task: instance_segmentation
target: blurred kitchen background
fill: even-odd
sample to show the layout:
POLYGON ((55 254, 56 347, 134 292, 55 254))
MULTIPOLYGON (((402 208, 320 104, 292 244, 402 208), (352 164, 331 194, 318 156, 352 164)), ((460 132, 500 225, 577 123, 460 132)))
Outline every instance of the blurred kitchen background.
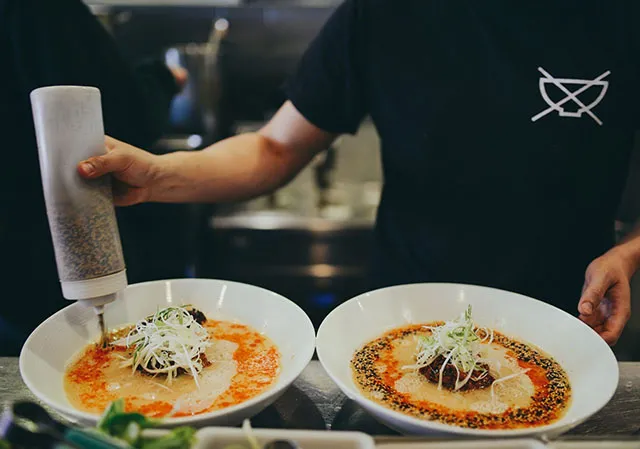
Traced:
MULTIPOLYGON (((165 256, 150 261, 149 277, 164 278, 168 275, 227 279, 259 285, 288 297, 305 309, 317 326, 328 312, 342 301, 365 291, 374 222, 382 181, 377 133, 370 123, 364 123, 357 135, 341 138, 290 184, 272 195, 244 203, 210 206, 196 205, 146 205, 151 232, 157 235, 159 244, 170 239, 165 256)), ((159 153, 181 150, 198 150, 220 139, 262 126, 284 101, 280 88, 311 40, 340 0, 100 0, 84 0, 113 35, 127 56, 134 62, 151 57, 163 57, 169 65, 181 65, 189 71, 189 82, 184 92, 174 100, 168 131, 152 150, 159 153)), ((630 187, 621 207, 621 221, 616 225, 620 236, 627 232, 629 224, 640 215, 640 199, 630 193, 640 192, 640 181, 635 181, 635 173, 640 174, 640 156, 634 159, 630 187)), ((633 318, 616 351, 620 360, 640 360, 640 310, 633 318)), ((640 276, 634 279, 634 306, 640 308, 640 276)))

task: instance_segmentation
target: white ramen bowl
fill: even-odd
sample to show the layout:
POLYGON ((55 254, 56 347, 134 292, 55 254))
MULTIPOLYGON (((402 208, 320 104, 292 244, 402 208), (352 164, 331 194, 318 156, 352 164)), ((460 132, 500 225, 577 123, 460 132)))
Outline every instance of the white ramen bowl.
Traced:
MULTIPOLYGON (((206 425, 234 425, 256 414, 274 402, 301 373, 313 356, 315 339, 314 328, 308 316, 293 302, 279 295, 264 289, 249 285, 225 281, 201 279, 180 279, 148 282, 129 286, 116 301, 105 307, 105 321, 110 328, 116 328, 133 323, 153 313, 159 308, 189 304, 204 312, 207 318, 232 320, 251 326, 271 339, 277 346, 281 354, 281 369, 277 381, 265 392, 240 404, 208 413, 186 417, 164 419, 163 424, 167 426, 188 425, 199 427, 206 425)), ((70 360, 87 345, 98 340, 99 334, 97 320, 94 310, 79 303, 74 303, 50 317, 34 330, 24 345, 20 357, 20 370, 23 380, 36 397, 69 420, 86 425, 94 425, 100 416, 76 410, 66 398, 63 386, 63 376, 70 360)))
POLYGON ((331 378, 348 397, 360 405, 379 421, 391 428, 406 434, 458 434, 495 437, 556 436, 583 422, 606 405, 616 391, 619 378, 618 364, 612 350, 592 329, 576 318, 546 303, 510 292, 476 286, 433 283, 390 287, 367 293, 345 302, 330 313, 319 327, 316 345, 319 359, 331 378), (405 325, 457 318, 471 304, 474 322, 536 346, 551 355, 567 371, 572 391, 572 401, 563 418, 549 425, 523 429, 504 430, 470 429, 417 418, 394 411, 363 396, 354 383, 350 363, 355 351, 364 344, 380 336, 386 331, 405 325))

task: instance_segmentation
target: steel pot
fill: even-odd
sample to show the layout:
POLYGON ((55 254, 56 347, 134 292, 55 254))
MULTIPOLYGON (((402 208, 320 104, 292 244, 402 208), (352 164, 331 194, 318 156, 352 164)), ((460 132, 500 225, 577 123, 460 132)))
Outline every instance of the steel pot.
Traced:
POLYGON ((220 101, 221 91, 219 56, 221 43, 228 31, 228 21, 224 19, 218 19, 213 23, 209 41, 202 43, 189 43, 185 45, 175 46, 166 50, 164 59, 169 67, 180 67, 186 70, 189 76, 185 88, 174 100, 171 107, 170 116, 171 125, 175 129, 186 134, 193 134, 212 135, 215 131, 218 106, 220 101))

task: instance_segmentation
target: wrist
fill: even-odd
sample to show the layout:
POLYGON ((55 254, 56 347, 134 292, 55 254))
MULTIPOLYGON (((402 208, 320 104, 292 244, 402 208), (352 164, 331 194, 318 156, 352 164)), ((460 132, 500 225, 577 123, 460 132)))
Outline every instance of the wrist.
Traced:
POLYGON ((622 261, 629 279, 633 276, 640 266, 640 239, 637 238, 632 240, 621 243, 610 250, 612 254, 619 258, 622 261))
POLYGON ((178 185, 178 174, 176 157, 179 153, 171 153, 163 155, 153 155, 153 161, 151 165, 151 173, 150 194, 149 202, 171 202, 171 193, 177 189, 178 185))

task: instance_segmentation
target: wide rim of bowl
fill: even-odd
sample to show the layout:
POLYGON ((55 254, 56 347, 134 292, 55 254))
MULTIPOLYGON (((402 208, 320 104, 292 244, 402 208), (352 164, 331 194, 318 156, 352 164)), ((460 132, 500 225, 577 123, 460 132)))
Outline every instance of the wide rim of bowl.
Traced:
POLYGON ((528 435, 551 434, 566 431, 579 425, 584 422, 604 408, 610 401, 618 388, 620 372, 618 362, 610 346, 587 324, 563 310, 535 298, 501 289, 472 284, 437 282, 413 283, 380 288, 358 295, 344 302, 330 312, 321 323, 316 335, 316 353, 321 364, 331 379, 347 397, 376 414, 383 416, 390 421, 400 422, 404 425, 422 429, 426 431, 485 437, 523 437, 528 435), (610 364, 616 380, 608 386, 609 390, 606 394, 606 400, 588 413, 580 412, 578 417, 568 422, 558 421, 543 426, 517 429, 471 429, 438 422, 416 418, 390 409, 367 398, 358 392, 355 388, 345 384, 331 368, 324 357, 323 337, 329 322, 351 303, 370 299, 375 295, 388 291, 401 290, 407 287, 422 287, 437 287, 466 288, 506 293, 522 301, 539 303, 546 307, 553 309, 573 319, 574 323, 598 337, 602 347, 606 349, 607 356, 604 362, 610 364))
MULTIPOLYGON (((315 351, 316 333, 312 321, 300 306, 291 300, 273 291, 257 286, 240 282, 221 279, 195 278, 176 278, 160 280, 148 281, 129 285, 127 289, 143 288, 145 285, 170 282, 178 282, 221 283, 253 288, 278 297, 288 303, 305 319, 305 328, 311 332, 303 337, 312 343, 305 348, 304 352, 295 357, 302 359, 302 369, 293 372, 285 378, 279 377, 276 385, 254 397, 241 403, 215 411, 184 417, 170 418, 159 418, 160 425, 174 426, 191 424, 222 417, 233 414, 260 404, 278 395, 288 389, 308 365, 312 358, 315 351)), ((31 392, 40 400, 65 416, 84 421, 95 422, 99 421, 101 414, 94 414, 81 411, 69 406, 49 400, 46 395, 31 382, 24 369, 25 349, 38 330, 70 308, 79 306, 75 301, 49 317, 33 330, 22 347, 19 358, 19 370, 24 383, 31 392)))

